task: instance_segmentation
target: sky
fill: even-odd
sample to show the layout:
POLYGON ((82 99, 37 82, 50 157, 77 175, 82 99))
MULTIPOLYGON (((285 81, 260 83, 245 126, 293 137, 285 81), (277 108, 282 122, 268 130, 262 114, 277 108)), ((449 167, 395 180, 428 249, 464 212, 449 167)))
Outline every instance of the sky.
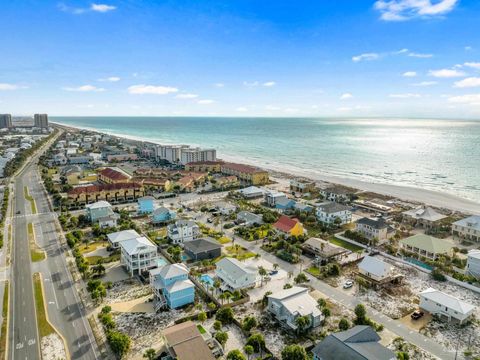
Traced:
POLYGON ((62 116, 288 116, 391 117, 480 118, 480 1, 476 0, 241 0, 165 0, 99 0, 95 2, 80 0, 18 0, 0 2, 0 42, 2 49, 0 60, 0 113, 27 115, 39 112, 62 116))

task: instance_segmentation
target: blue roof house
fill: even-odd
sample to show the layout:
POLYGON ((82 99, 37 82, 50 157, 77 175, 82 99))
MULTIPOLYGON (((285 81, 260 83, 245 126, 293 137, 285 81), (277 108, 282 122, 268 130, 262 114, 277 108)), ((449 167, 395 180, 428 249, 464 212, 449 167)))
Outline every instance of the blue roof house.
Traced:
POLYGON ((176 217, 176 212, 168 209, 164 207, 161 207, 154 210, 152 216, 151 214, 152 222, 155 223, 165 223, 175 219, 176 217))
POLYGON ((294 200, 286 198, 281 198, 276 200, 275 208, 282 211, 289 210, 294 208, 296 203, 294 200))
POLYGON ((105 218, 109 216, 112 216, 114 213, 112 209, 112 205, 106 201, 99 201, 92 204, 90 204, 86 205, 86 214, 92 223, 97 223, 100 219, 105 218))
POLYGON ((154 210, 154 198, 150 196, 145 196, 138 199, 138 212, 142 214, 149 214, 153 212, 154 210))
POLYGON ((157 311, 167 305, 170 309, 175 309, 194 302, 195 296, 195 286, 192 281, 188 278, 189 271, 184 264, 170 264, 162 267, 154 269, 150 271, 150 283, 153 289, 155 296, 155 308, 157 311))

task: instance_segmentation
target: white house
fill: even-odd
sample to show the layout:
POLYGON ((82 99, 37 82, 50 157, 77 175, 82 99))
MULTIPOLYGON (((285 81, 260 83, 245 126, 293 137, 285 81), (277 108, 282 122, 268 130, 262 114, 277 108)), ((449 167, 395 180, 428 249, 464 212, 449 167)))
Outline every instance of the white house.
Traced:
POLYGON ((237 192, 247 199, 251 199, 256 198, 263 197, 266 191, 261 188, 254 186, 249 186, 249 187, 242 189, 238 190, 237 192))
POLYGON ((221 286, 222 290, 238 290, 256 287, 260 281, 257 267, 251 267, 241 262, 234 258, 222 258, 216 265, 215 275, 220 279, 222 283, 221 286))
POLYGON ((188 220, 178 220, 173 224, 167 225, 167 237, 171 240, 173 244, 182 244, 187 241, 192 241, 200 234, 200 230, 198 225, 194 221, 188 220))
POLYGON ((473 241, 478 242, 480 241, 480 216, 470 216, 470 217, 457 221, 452 224, 452 233, 454 237, 457 236, 457 237, 473 241))
POLYGON ((468 252, 468 254, 466 268, 467 272, 472 275, 476 277, 480 277, 480 250, 474 249, 473 249, 468 252))
POLYGON ((448 294, 432 288, 428 288, 420 293, 420 302, 419 307, 424 310, 428 311, 432 314, 437 315, 450 321, 454 319, 462 323, 472 315, 476 307, 460 300, 448 294))
POLYGON ((321 222, 328 224, 334 224, 336 219, 340 219, 340 225, 346 224, 352 222, 352 214, 349 207, 335 202, 329 202, 331 203, 322 204, 317 207, 316 213, 317 219, 321 222))
POLYGON ((317 301, 310 296, 308 292, 308 288, 298 287, 294 286, 294 287, 277 292, 268 296, 268 311, 283 325, 293 330, 297 330, 296 318, 306 316, 310 319, 310 324, 309 328, 314 328, 320 325, 323 317, 321 312, 318 308, 317 301))
POLYGON ((138 232, 132 229, 129 229, 108 234, 107 237, 108 241, 112 248, 116 249, 120 247, 120 242, 127 240, 134 239, 140 237, 140 234, 136 233, 138 232))
POLYGON ((393 266, 383 261, 376 257, 370 256, 365 256, 362 261, 358 264, 359 273, 370 279, 378 282, 382 282, 390 279, 393 270, 393 266))
POLYGON ((361 234, 370 240, 374 239, 374 238, 378 239, 379 243, 383 243, 390 238, 395 234, 395 230, 386 222, 384 218, 367 218, 365 217, 358 220, 355 225, 355 231, 361 234))
POLYGON ((159 257, 157 253, 157 246, 153 244, 150 240, 142 236, 120 242, 121 254, 120 262, 127 270, 132 277, 134 273, 136 273, 154 268, 157 266, 159 257))
POLYGON ((265 195, 265 200, 267 204, 271 207, 275 207, 278 200, 283 199, 287 199, 287 197, 285 193, 276 191, 274 190, 268 190, 265 195))

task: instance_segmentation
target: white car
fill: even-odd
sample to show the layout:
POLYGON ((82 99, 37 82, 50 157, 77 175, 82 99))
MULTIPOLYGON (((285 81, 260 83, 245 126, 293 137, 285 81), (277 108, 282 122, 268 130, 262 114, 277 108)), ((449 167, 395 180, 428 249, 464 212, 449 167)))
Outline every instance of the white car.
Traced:
POLYGON ((353 280, 348 280, 344 283, 343 287, 344 289, 348 289, 352 287, 354 283, 353 280))

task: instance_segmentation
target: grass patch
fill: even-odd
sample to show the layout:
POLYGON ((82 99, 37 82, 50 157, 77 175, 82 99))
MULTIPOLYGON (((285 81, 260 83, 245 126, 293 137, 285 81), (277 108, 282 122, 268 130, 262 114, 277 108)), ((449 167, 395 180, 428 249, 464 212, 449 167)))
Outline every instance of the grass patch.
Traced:
POLYGON ((359 246, 355 245, 341 239, 336 238, 335 236, 331 236, 328 240, 329 240, 329 242, 335 245, 337 245, 353 252, 362 252, 363 250, 363 248, 359 246))
POLYGON ((309 268, 308 267, 307 272, 314 276, 318 276, 320 275, 320 271, 317 267, 313 266, 309 268))
POLYGON ((238 245, 235 245, 229 246, 225 248, 226 251, 228 256, 233 257, 240 261, 248 259, 256 256, 256 254, 252 252, 249 251, 243 247, 237 244, 238 245))
POLYGON ((31 205, 31 208, 32 214, 36 214, 37 212, 36 204, 34 199, 29 193, 28 187, 26 186, 24 186, 24 195, 25 199, 29 201, 31 205))
POLYGON ((39 249, 38 248, 35 241, 35 237, 34 232, 33 225, 32 223, 28 223, 27 228, 28 228, 28 232, 30 247, 31 262, 36 262, 44 260, 46 257, 46 255, 44 251, 39 249))
POLYGON ((34 292, 36 308, 37 322, 38 329, 40 337, 44 337, 49 335, 55 332, 54 328, 51 325, 48 320, 43 296, 42 282, 39 273, 35 273, 33 276, 34 286, 34 292))
POLYGON ((3 302, 2 311, 2 322, 0 332, 1 330, 0 345, 0 359, 5 359, 6 357, 7 332, 8 321, 7 320, 8 311, 9 295, 9 284, 8 279, 5 283, 3 302))
POLYGON ((94 251, 98 248, 107 246, 107 242, 101 241, 102 242, 97 242, 89 243, 88 245, 84 245, 84 244, 78 246, 78 249, 82 255, 83 254, 89 253, 94 251))
POLYGON ((231 241, 231 239, 225 236, 223 236, 217 239, 217 240, 220 244, 224 245, 222 244, 230 243, 231 241))
POLYGON ((197 328, 202 335, 206 333, 206 331, 202 325, 198 324, 197 325, 196 324, 197 328))
POLYGON ((120 254, 115 254, 108 257, 96 256, 84 257, 88 264, 91 265, 95 265, 99 262, 97 261, 102 259, 103 263, 108 263, 121 260, 120 259, 120 254))

